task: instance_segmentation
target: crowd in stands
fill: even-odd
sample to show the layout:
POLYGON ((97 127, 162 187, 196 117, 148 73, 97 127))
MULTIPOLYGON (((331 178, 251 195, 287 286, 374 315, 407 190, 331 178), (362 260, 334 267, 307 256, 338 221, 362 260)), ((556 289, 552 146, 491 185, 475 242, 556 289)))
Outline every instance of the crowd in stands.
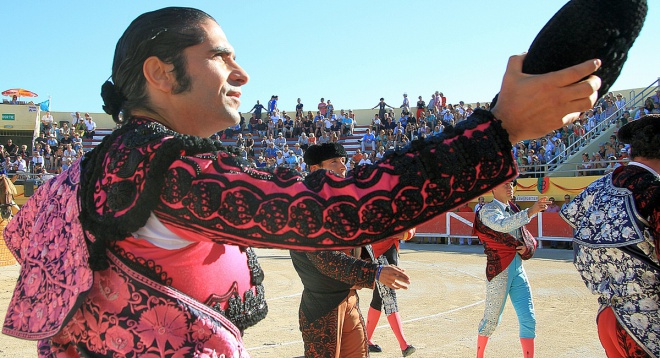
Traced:
MULTIPOLYGON (((629 106, 621 93, 614 95, 611 91, 599 99, 593 109, 583 113, 578 120, 546 135, 545 137, 518 143, 514 147, 514 152, 522 177, 542 177, 547 170, 552 169, 566 158, 566 147, 573 146, 576 152, 591 142, 600 132, 599 128, 606 129, 610 125, 616 125, 617 128, 646 114, 660 113, 660 89, 655 95, 647 98, 643 106, 635 108, 629 106)), ((608 142, 599 143, 599 149, 592 153, 582 152, 582 163, 577 166, 577 175, 603 175, 628 162, 628 148, 617 142, 616 135, 612 135, 608 142)))
POLYGON ((82 117, 79 112, 73 113, 71 124, 67 121, 62 121, 61 125, 54 121, 52 114, 47 111, 42 115, 39 127, 39 135, 34 139, 30 150, 25 144, 19 146, 13 143, 13 139, 8 139, 6 145, 0 145, 0 170, 10 174, 17 174, 23 179, 34 178, 38 181, 44 181, 68 168, 72 162, 84 156, 83 138, 91 139, 95 135, 96 125, 91 116, 87 113, 82 117))
MULTIPOLYGON (((258 101, 249 112, 251 116, 247 121, 244 116, 239 124, 215 134, 212 138, 235 145, 241 155, 257 167, 285 166, 305 173, 304 152, 310 145, 329 142, 357 145, 347 164, 349 168, 380 160, 386 151, 404 147, 411 141, 441 133, 449 126, 453 126, 469 117, 476 108, 489 109, 489 103, 465 104, 462 100, 455 104, 448 103, 443 93, 436 90, 427 103, 420 95, 413 109, 406 93, 398 112, 382 98, 372 109, 378 108, 364 134, 355 135, 356 121, 352 110, 336 109, 330 99, 321 98, 314 111, 305 111, 302 101, 298 97, 294 114, 278 109, 279 96, 273 95, 265 107, 258 101)), ((599 100, 592 110, 586 112, 576 121, 537 139, 516 143, 513 149, 522 177, 539 177, 564 159, 567 147, 584 138, 601 123, 607 121, 620 126, 647 113, 660 113, 660 89, 637 108, 630 108, 621 94, 608 93, 599 100)), ((93 138, 97 126, 88 112, 83 116, 78 112, 72 114, 72 122, 56 123, 48 111, 41 118, 40 135, 34 141, 31 153, 24 144, 19 148, 9 139, 6 146, 0 145, 0 167, 7 172, 30 173, 45 176, 59 173, 84 154, 82 138, 93 138)), ((601 143, 597 152, 582 154, 583 160, 577 168, 577 175, 602 175, 625 163, 628 159, 627 148, 617 142, 614 134, 608 142, 601 143)))
MULTIPOLYGON (((355 141, 359 144, 348 164, 353 166, 378 160, 388 150, 401 148, 413 140, 420 139, 443 132, 448 126, 452 126, 466 119, 477 108, 489 110, 489 103, 477 103, 474 107, 461 101, 456 104, 449 103, 443 93, 436 91, 427 103, 420 95, 413 110, 406 93, 399 107, 388 105, 383 98, 371 109, 378 109, 364 135, 353 136, 356 123, 353 111, 336 110, 331 101, 321 98, 316 111, 304 111, 304 106, 298 97, 295 114, 290 115, 278 109, 279 96, 272 96, 265 107, 258 101, 250 111, 251 119, 216 135, 218 140, 227 140, 237 136, 236 145, 245 153, 244 157, 260 167, 267 166, 283 165, 305 171, 301 153, 311 144, 327 142, 342 142, 346 144, 355 141), (260 141, 262 150, 256 152, 254 146, 255 140, 260 141), (243 128, 247 129, 246 138, 242 136, 243 128), (395 114, 394 108, 400 108, 399 115, 395 114)), ((630 108, 621 94, 608 93, 599 100, 592 110, 586 112, 576 121, 537 139, 518 143, 514 147, 514 153, 521 171, 521 177, 539 177, 563 161, 567 155, 566 149, 578 141, 584 144, 597 135, 591 131, 606 120, 620 126, 647 113, 660 113, 660 90, 654 96, 648 97, 643 107, 630 108)), ((627 149, 617 143, 615 135, 613 142, 603 143, 598 153, 587 154, 589 161, 584 163, 585 170, 578 171, 578 175, 597 175, 608 172, 627 161, 627 149)))

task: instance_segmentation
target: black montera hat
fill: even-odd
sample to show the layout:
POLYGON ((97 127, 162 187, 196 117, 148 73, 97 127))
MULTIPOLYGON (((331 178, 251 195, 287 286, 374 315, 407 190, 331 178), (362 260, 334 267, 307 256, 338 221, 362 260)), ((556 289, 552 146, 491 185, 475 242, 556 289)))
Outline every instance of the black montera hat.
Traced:
POLYGON ((313 165, 317 165, 326 160, 339 157, 346 157, 347 153, 342 145, 338 143, 325 143, 309 146, 304 155, 304 159, 305 163, 309 166, 313 165))
MULTIPOLYGON (((542 74, 560 70, 593 59, 602 59, 602 66, 594 73, 603 80, 599 92, 599 97, 606 93, 618 77, 627 58, 627 54, 640 32, 647 14, 647 0, 598 0, 573 0, 565 4, 548 22, 540 31, 531 45, 523 62, 523 72, 529 74, 542 74)), ((497 95, 490 106, 493 107, 496 101, 497 95)))
POLYGON ((633 158, 639 156, 650 159, 660 159, 660 114, 651 114, 643 116, 639 119, 628 123, 619 129, 618 134, 619 141, 630 145, 631 149, 629 154, 633 158))

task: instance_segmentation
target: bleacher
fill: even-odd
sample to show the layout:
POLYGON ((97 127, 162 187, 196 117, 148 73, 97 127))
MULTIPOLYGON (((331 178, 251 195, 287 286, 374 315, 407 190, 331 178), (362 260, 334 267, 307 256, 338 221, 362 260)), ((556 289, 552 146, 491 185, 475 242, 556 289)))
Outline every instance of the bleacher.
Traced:
MULTIPOLYGON (((354 128, 353 136, 344 136, 340 137, 340 142, 345 148, 349 156, 352 156, 355 152, 355 150, 361 148, 361 145, 359 141, 366 132, 366 129, 370 126, 364 125, 359 125, 354 128)), ((91 150, 96 146, 101 143, 104 137, 112 133, 113 129, 97 129, 93 138, 83 138, 83 147, 85 151, 91 150)), ((256 136, 253 133, 255 155, 259 155, 264 149, 262 145, 263 138, 256 136)), ((235 137, 222 139, 221 142, 226 145, 236 145, 236 135, 235 137)), ((298 137, 294 138, 288 138, 287 143, 291 149, 298 141, 298 137)), ((249 132, 248 130, 247 130, 243 130, 242 132, 244 139, 249 132)))
POLYGON ((83 149, 86 152, 92 149, 102 142, 103 138, 113 132, 113 129, 98 129, 98 127, 95 131, 95 135, 91 138, 82 137, 83 149))

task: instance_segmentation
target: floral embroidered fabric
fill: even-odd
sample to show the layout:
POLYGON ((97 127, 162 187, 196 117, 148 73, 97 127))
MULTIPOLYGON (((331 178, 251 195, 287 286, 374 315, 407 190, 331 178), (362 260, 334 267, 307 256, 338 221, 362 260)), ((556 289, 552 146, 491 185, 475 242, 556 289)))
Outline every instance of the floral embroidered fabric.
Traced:
POLYGON ((647 185, 654 182, 650 175, 640 175, 640 169, 630 166, 595 181, 565 209, 559 213, 567 222, 576 228, 575 241, 577 246, 574 263, 586 285, 593 293, 599 295, 600 308, 611 307, 618 321, 629 335, 651 356, 660 358, 660 296, 658 292, 660 281, 660 267, 656 249, 657 241, 651 234, 651 230, 657 229, 657 217, 650 216, 654 221, 653 227, 643 226, 647 221, 637 212, 643 210, 650 213, 657 204, 656 200, 644 200, 656 198, 660 192, 657 177, 653 186, 647 185))
POLYGON ((243 357, 249 356, 244 348, 239 330, 220 313, 197 301, 167 286, 162 285, 132 270, 110 253, 110 269, 94 272, 94 288, 61 332, 49 339, 40 341, 38 347, 40 356, 49 357, 64 354, 68 356, 123 357, 174 357, 195 356, 205 353, 210 356, 243 357))
POLYGON ((82 226, 78 220, 78 209, 76 193, 76 186, 79 180, 79 162, 75 162, 67 173, 58 176, 40 187, 12 221, 8 225, 4 234, 7 245, 15 254, 22 268, 4 322, 3 333, 20 338, 34 340, 49 337, 57 333, 70 315, 80 303, 85 293, 91 288, 93 277, 88 265, 87 245, 84 239, 82 226))
POLYGON ((583 245, 594 247, 614 247, 635 244, 644 241, 644 232, 637 223, 641 223, 641 227, 648 226, 648 222, 636 212, 634 198, 629 190, 625 188, 619 188, 612 185, 612 174, 608 174, 590 185, 559 213, 576 231, 574 240, 583 245))

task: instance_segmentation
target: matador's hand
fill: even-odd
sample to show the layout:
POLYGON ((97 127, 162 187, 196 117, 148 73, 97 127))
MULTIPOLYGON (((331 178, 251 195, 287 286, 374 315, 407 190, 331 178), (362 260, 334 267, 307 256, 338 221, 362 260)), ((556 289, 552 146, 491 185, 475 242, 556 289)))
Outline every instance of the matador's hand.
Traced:
POLYGON ((410 279, 403 269, 393 265, 387 265, 382 267, 379 279, 379 281, 388 287, 395 289, 407 289, 410 283, 410 279))

